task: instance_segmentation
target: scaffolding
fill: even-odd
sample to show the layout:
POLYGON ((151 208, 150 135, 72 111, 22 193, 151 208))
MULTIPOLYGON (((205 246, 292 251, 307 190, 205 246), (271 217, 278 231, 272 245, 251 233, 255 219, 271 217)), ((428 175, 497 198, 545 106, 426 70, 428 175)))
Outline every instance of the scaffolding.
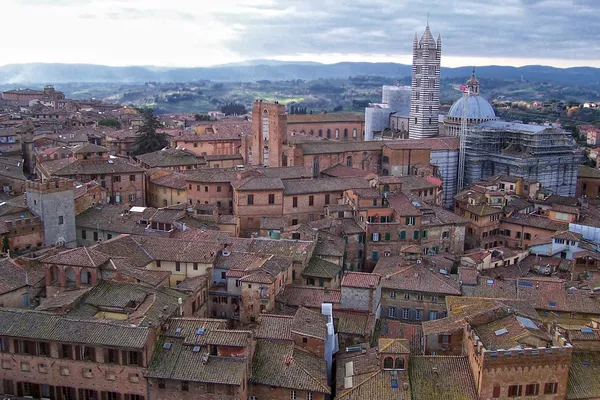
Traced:
POLYGON ((463 105, 461 119, 461 123, 459 137, 460 141, 459 154, 459 166, 458 175, 457 190, 459 191, 464 188, 465 149, 466 145, 466 137, 468 133, 467 121, 468 111, 468 97, 470 94, 470 88, 467 88, 463 93, 463 105))
MULTIPOLYGON (((470 127, 464 136, 464 150, 461 136, 461 153, 464 151, 464 165, 463 178, 466 186, 491 176, 502 175, 516 176, 542 183, 543 187, 551 190, 556 194, 574 197, 578 167, 581 160, 581 152, 577 148, 573 139, 564 130, 548 125, 531 125, 498 121, 489 121, 482 124, 470 127)), ((461 135, 463 129, 461 125, 461 135)))

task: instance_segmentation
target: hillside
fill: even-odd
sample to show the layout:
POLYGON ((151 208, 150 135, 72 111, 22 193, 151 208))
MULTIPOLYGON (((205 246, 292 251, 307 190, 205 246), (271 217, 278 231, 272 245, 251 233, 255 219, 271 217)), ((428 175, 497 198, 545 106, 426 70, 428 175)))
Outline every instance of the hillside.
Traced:
MULTIPOLYGON (((281 62, 266 60, 255 60, 242 63, 200 68, 169 68, 145 66, 115 67, 85 64, 13 64, 0 67, 0 84, 56 84, 72 82, 93 83, 187 82, 205 80, 228 82, 254 82, 262 80, 270 80, 274 81, 287 80, 346 79, 351 76, 378 76, 397 79, 409 76, 411 72, 411 65, 388 63, 347 62, 332 64, 281 62)), ((482 78, 492 78, 500 80, 522 80, 540 82, 552 82, 573 85, 600 86, 600 69, 587 67, 562 69, 544 66, 526 66, 517 68, 504 66, 486 66, 477 68, 477 75, 482 78)), ((471 67, 442 68, 442 77, 448 79, 468 77, 471 71, 471 67)))

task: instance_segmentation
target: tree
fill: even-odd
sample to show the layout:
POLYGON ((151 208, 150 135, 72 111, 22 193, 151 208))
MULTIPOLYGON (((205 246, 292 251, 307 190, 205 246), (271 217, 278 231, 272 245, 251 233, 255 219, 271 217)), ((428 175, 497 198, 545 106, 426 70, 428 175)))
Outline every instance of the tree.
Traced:
POLYGON ((227 103, 221 107, 221 112, 222 112, 226 115, 242 115, 247 113, 247 111, 244 105, 236 103, 227 103))
POLYGON ((122 128, 121 127, 121 123, 117 119, 111 118, 105 118, 97 122, 99 126, 114 127, 118 129, 122 128))
POLYGON ((140 155, 160 150, 168 146, 169 144, 169 138, 167 134, 157 132, 157 129, 161 128, 162 124, 154 114, 152 109, 147 108, 145 109, 137 109, 143 119, 143 123, 138 130, 133 145, 133 150, 131 153, 133 156, 140 155))
POLYGON ((343 106, 341 105, 336 106, 333 110, 333 112, 339 112, 343 110, 343 106))
POLYGON ((8 235, 4 235, 4 236, 2 240, 2 251, 5 253, 9 251, 10 249, 9 240, 8 235))
POLYGON ((212 118, 208 115, 202 114, 196 114, 194 115, 195 121, 210 121, 211 119, 212 118))

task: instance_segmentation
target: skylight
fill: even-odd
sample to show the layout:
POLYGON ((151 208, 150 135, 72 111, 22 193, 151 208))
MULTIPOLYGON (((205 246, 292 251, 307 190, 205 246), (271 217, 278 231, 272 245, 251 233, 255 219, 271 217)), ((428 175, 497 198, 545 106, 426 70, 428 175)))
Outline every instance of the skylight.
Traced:
POLYGON ((504 334, 507 334, 508 332, 509 331, 505 328, 501 328, 503 329, 496 330, 495 333, 496 336, 500 336, 504 334))

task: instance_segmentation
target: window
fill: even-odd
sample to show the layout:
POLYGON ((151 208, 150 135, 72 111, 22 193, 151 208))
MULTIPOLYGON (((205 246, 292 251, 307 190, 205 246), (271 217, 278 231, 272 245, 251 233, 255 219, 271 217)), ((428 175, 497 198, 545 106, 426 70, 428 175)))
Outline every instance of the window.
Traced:
POLYGON ((118 355, 117 350, 112 349, 109 349, 105 350, 105 363, 115 364, 118 363, 118 355))
POLYGON ((181 384, 181 390, 184 391, 189 391, 189 382, 187 381, 182 381, 181 384))
POLYGON ((93 239, 94 241, 98 241, 98 232, 93 232, 93 239))
POLYGON ((71 359, 72 357, 72 347, 71 345, 61 344, 60 347, 61 351, 60 352, 60 358, 71 359))
POLYGON ((269 194, 268 197, 268 204, 275 204, 275 194, 269 194))
POLYGON ((524 239, 526 240, 530 240, 531 238, 531 234, 529 233, 524 233, 524 239))
POLYGON ((248 195, 247 198, 247 204, 249 205, 253 205, 254 203, 254 196, 252 195, 248 195))
POLYGON ((495 398, 500 398, 501 391, 501 387, 497 385, 493 387, 493 393, 492 397, 495 398))
POLYGON ((338 139, 339 139, 339 129, 335 129, 335 138, 338 139))
POLYGON ((128 354, 128 364, 131 365, 140 365, 141 358, 139 353, 136 351, 129 351, 128 354))
POLYGON ((378 261, 379 257, 378 252, 377 250, 373 250, 372 253, 372 258, 371 256, 372 261, 378 261))
POLYGON ((406 319, 407 320, 411 318, 411 310, 409 309, 402 309, 402 313, 401 315, 402 319, 406 319))
POLYGON ((390 294, 390 298, 396 298, 396 293, 395 291, 391 291, 390 294))
POLYGON ((84 240, 87 239, 87 232, 86 230, 82 230, 81 233, 82 240, 83 238, 84 240))
POLYGON ((295 390, 291 390, 290 393, 290 400, 296 400, 297 396, 296 398, 296 392, 295 390))
POLYGON ((400 232, 400 240, 406 240, 406 230, 405 232, 404 230, 400 232))
POLYGON ((431 298, 431 302, 436 303, 438 299, 437 298, 436 296, 432 296, 431 298))
POLYGON ((410 226, 415 225, 415 217, 406 217, 405 221, 405 225, 406 225, 410 226))
POLYGON ((525 388, 525 396, 534 396, 538 394, 539 390, 539 384, 527 384, 525 388))
POLYGON ((161 262, 160 260, 156 260, 156 264, 157 268, 161 268, 161 262))
POLYGON ((291 206, 295 207, 298 207, 298 199, 297 197, 293 197, 292 199, 293 205, 291 206))
POLYGON ((384 369, 393 369, 394 367, 394 361, 392 357, 386 357, 384 360, 384 369))
POLYGON ((418 321, 422 320, 423 315, 423 311, 421 310, 415 310, 415 317, 414 319, 418 321))
POLYGON ((356 138, 357 136, 357 130, 355 127, 353 130, 353 138, 356 138))
POLYGON ((550 383, 546 383, 544 387, 544 394, 555 394, 557 393, 557 389, 558 383, 556 382, 548 382, 550 383))
POLYGON ((193 264, 193 270, 197 270, 196 271, 198 270, 198 264, 199 263, 195 262, 193 264))
POLYGON ((516 239, 521 238, 521 232, 516 232, 516 236, 514 237, 518 238, 516 239))
POLYGON ((419 238, 419 231, 417 230, 415 230, 413 234, 413 238, 414 240, 418 240, 419 238))
POLYGON ((520 397, 522 393, 522 386, 520 385, 512 385, 508 387, 508 397, 520 397))
POLYGON ((58 224, 60 225, 64 224, 64 216, 58 216, 58 224))
POLYGON ((309 206, 313 206, 314 204, 314 196, 312 195, 310 196, 309 197, 309 206))
POLYGON ((418 294, 417 296, 417 300, 421 301, 423 300, 423 296, 422 294, 418 294))
POLYGON ((422 238, 425 239, 427 238, 427 231, 425 230, 423 231, 422 232, 422 238))
POLYGON ((129 177, 129 181, 132 182, 136 181, 136 176, 134 175, 130 175, 129 177))
POLYGON ((181 266, 180 262, 176 262, 175 265, 176 272, 177 270, 178 272, 181 271, 181 266))
POLYGON ((136 199, 136 195, 134 194, 130 194, 129 196, 129 200, 130 202, 134 202, 136 199))
POLYGON ((311 392, 308 392, 307 395, 307 400, 313 400, 313 397, 311 392))
POLYGON ((395 362, 394 369, 401 370, 405 369, 404 368, 404 358, 402 357, 397 357, 395 360, 395 362))
POLYGON ((410 294, 408 293, 404 293, 404 298, 405 300, 409 300, 410 298, 410 294))
POLYGON ((385 239, 386 241, 390 241, 391 239, 391 233, 387 232, 389 233, 385 233, 385 239))
POLYGON ((374 242, 378 242, 379 240, 379 233, 375 232, 376 233, 372 233, 372 241, 374 242))
POLYGON ((113 179, 114 182, 121 182, 121 177, 119 176, 114 176, 113 179))
POLYGON ((216 189, 217 192, 221 192, 221 186, 217 186, 216 189))
POLYGON ((438 317, 438 312, 436 311, 429 311, 428 315, 428 319, 431 320, 436 320, 438 317))
POLYGON ((206 386, 206 392, 212 394, 214 394, 215 390, 214 384, 212 383, 207 383, 206 386))
POLYGON ((325 196, 325 205, 331 204, 330 203, 330 196, 331 195, 327 194, 325 196))

